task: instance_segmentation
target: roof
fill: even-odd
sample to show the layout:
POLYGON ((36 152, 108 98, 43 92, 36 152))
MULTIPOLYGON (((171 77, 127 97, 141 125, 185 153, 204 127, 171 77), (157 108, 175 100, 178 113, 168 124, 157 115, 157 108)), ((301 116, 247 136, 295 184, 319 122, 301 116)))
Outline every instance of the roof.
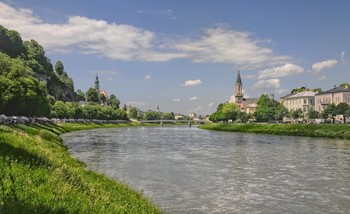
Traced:
POLYGON ((253 104, 258 102, 259 98, 243 98, 243 101, 244 105, 248 105, 253 104))
POLYGON ((331 89, 324 92, 321 92, 316 95, 331 93, 335 93, 346 92, 350 92, 350 89, 348 88, 343 87, 339 86, 340 87, 336 87, 331 89))
POLYGON ((316 93, 313 91, 303 91, 301 92, 300 92, 296 94, 291 95, 287 97, 286 98, 286 99, 293 98, 306 97, 310 97, 315 96, 316 93))
POLYGON ((242 84, 240 73, 239 69, 238 71, 236 83, 242 84))

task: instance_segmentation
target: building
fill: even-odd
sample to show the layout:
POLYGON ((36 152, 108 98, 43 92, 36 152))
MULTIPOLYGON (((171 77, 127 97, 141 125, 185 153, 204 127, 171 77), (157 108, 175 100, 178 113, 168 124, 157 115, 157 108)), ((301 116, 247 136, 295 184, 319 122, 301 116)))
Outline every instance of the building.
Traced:
POLYGON ((312 91, 307 90, 294 94, 288 95, 284 97, 281 97, 281 102, 288 110, 289 111, 300 109, 302 110, 304 114, 307 114, 309 111, 310 110, 315 108, 315 95, 316 93, 312 91))
POLYGON ((321 112, 326 109, 328 105, 333 104, 337 105, 341 103, 346 103, 350 106, 350 89, 346 87, 341 87, 340 85, 339 87, 333 86, 335 87, 325 92, 321 92, 315 95, 315 109, 316 111, 321 112))
POLYGON ((102 89, 102 91, 100 88, 98 74, 96 74, 95 85, 94 87, 99 93, 100 94, 104 95, 105 99, 105 102, 102 102, 101 100, 101 105, 107 105, 108 95, 106 91, 102 89))
POLYGON ((234 100, 236 104, 237 104, 241 111, 245 112, 249 114, 253 114, 255 112, 257 104, 258 98, 244 98, 243 90, 243 86, 241 78, 240 72, 239 70, 237 75, 236 82, 236 87, 235 98, 234 100))

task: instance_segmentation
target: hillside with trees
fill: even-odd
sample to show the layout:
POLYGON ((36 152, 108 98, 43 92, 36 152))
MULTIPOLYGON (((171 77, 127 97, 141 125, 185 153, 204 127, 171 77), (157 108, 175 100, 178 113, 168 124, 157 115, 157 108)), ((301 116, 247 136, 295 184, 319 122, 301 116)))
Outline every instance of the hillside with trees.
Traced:
POLYGON ((80 90, 74 91, 74 84, 73 79, 69 77, 61 61, 56 61, 54 68, 51 63, 50 58, 46 57, 44 48, 35 40, 23 41, 19 33, 13 30, 9 30, 0 25, 0 114, 32 117, 35 116, 44 116, 56 118, 87 119, 99 119, 108 120, 127 119, 127 113, 119 108, 120 102, 116 96, 111 94, 109 98, 102 94, 95 88, 90 88, 86 94, 80 90), (79 101, 83 101, 83 105, 78 104, 79 101))

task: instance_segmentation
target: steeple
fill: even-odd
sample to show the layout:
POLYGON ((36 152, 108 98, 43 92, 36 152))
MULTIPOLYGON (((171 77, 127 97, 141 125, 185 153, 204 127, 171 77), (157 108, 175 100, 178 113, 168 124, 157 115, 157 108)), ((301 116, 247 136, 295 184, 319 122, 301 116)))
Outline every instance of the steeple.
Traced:
POLYGON ((238 71, 236 83, 236 95, 235 93, 236 99, 239 98, 243 98, 242 83, 239 69, 238 71))
POLYGON ((95 87, 95 89, 99 91, 100 89, 99 83, 98 74, 96 73, 95 87))
POLYGON ((238 71, 236 83, 237 84, 242 84, 240 73, 239 69, 238 71))

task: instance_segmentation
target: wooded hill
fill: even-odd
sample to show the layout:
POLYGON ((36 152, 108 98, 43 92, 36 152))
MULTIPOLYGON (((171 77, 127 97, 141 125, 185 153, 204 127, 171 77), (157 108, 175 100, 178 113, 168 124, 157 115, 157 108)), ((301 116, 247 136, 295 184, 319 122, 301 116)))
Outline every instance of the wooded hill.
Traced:
POLYGON ((64 70, 63 64, 59 61, 56 64, 54 69, 49 58, 45 56, 44 48, 35 40, 23 41, 19 33, 13 30, 9 30, 0 25, 0 114, 13 115, 40 116, 44 116, 50 113, 49 100, 75 101, 76 99, 76 94, 74 91, 74 85, 73 81, 64 70))

